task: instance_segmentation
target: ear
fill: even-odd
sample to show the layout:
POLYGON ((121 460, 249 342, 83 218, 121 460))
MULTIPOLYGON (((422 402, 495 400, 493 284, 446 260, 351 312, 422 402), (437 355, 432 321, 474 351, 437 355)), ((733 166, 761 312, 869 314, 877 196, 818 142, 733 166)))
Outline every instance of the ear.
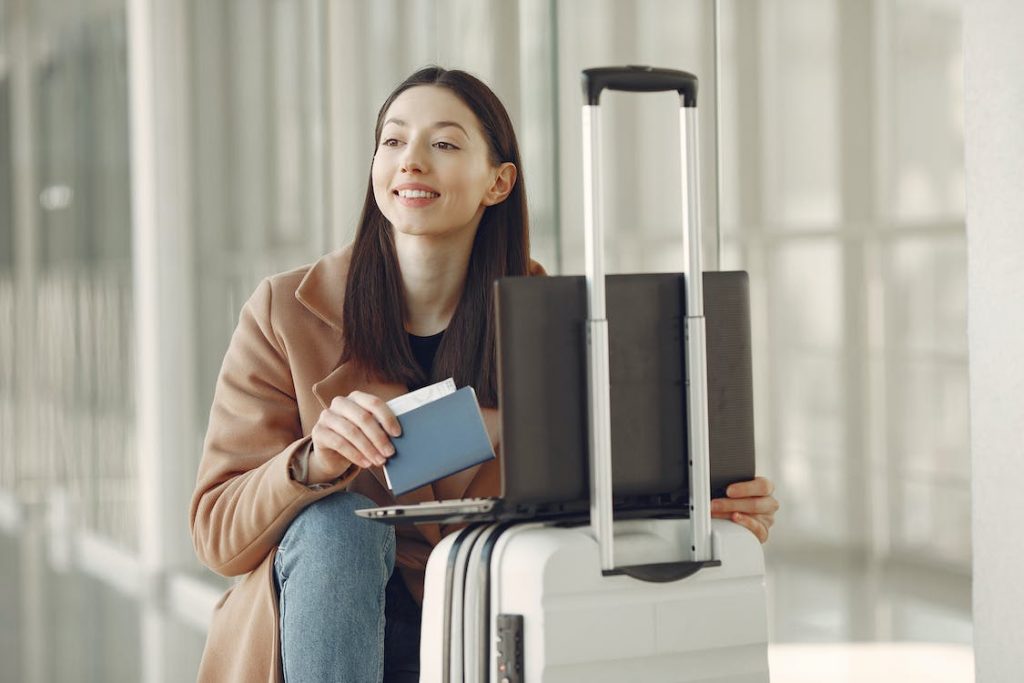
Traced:
POLYGON ((492 184, 484 196, 482 203, 485 206, 492 206, 500 203, 505 200, 514 187, 517 177, 517 168, 512 162, 505 162, 498 167, 496 176, 492 184))

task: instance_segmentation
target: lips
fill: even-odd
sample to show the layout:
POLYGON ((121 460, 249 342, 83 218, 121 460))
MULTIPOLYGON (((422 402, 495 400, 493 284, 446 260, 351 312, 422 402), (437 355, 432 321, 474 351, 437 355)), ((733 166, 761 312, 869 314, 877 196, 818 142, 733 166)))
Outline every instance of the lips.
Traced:
POLYGON ((400 198, 412 200, 437 199, 441 194, 427 185, 419 184, 404 184, 397 187, 392 193, 400 198))

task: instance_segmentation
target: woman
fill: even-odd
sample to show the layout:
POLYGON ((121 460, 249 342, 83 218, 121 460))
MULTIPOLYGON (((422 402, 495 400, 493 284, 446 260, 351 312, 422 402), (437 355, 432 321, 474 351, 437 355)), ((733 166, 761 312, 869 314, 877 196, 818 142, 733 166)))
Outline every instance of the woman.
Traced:
MULTIPOLYGON (((243 577, 216 606, 199 679, 229 681, 417 681, 418 646, 423 574, 430 549, 451 529, 434 525, 392 528, 354 516, 355 508, 394 504, 379 468, 393 452, 390 440, 401 428, 385 401, 447 376, 476 390, 493 444, 499 448, 492 284, 501 275, 543 275, 543 269, 529 258, 526 201, 517 142, 507 112, 488 86, 464 72, 427 67, 400 84, 380 109, 369 188, 354 244, 307 266, 263 280, 243 309, 219 377, 191 512, 193 540, 200 560, 219 574, 243 577)), ((713 502, 714 515, 734 518, 765 540, 777 505, 767 479, 733 485, 729 497, 713 502)), ((499 494, 498 461, 491 461, 400 497, 401 503, 499 494)))

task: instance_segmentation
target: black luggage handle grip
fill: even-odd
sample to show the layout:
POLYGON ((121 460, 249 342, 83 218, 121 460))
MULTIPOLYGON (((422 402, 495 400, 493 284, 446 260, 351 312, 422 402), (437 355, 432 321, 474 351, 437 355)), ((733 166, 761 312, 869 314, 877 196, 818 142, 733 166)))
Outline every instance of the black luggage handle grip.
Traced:
POLYGON ((601 93, 604 89, 631 92, 657 92, 674 90, 679 93, 683 107, 690 108, 696 107, 698 78, 692 74, 678 70, 632 65, 621 67, 601 67, 582 70, 582 85, 584 98, 588 105, 598 105, 601 93))
POLYGON ((602 576, 608 576, 625 575, 644 582, 663 583, 673 582, 687 578, 705 568, 712 567, 718 567, 722 564, 720 560, 707 560, 703 561, 691 561, 660 563, 619 567, 611 570, 602 570, 602 576))

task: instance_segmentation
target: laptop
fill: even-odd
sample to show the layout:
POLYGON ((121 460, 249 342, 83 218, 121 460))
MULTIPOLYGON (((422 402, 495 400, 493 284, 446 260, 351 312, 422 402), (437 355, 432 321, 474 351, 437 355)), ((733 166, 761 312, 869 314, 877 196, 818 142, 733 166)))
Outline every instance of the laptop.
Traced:
MULTIPOLYGON (((581 276, 503 278, 496 283, 498 342, 499 400, 502 440, 502 493, 500 497, 441 501, 363 509, 357 515, 390 523, 455 523, 550 519, 585 522, 589 517, 589 481, 585 335, 586 303, 585 279, 581 276)), ((616 517, 686 516, 689 505, 683 335, 685 308, 684 281, 682 274, 632 274, 607 276, 606 289, 609 335, 614 513, 616 517)), ((712 496, 722 496, 727 485, 755 476, 749 286, 746 272, 705 272, 704 276, 708 366, 710 448, 712 496)))

